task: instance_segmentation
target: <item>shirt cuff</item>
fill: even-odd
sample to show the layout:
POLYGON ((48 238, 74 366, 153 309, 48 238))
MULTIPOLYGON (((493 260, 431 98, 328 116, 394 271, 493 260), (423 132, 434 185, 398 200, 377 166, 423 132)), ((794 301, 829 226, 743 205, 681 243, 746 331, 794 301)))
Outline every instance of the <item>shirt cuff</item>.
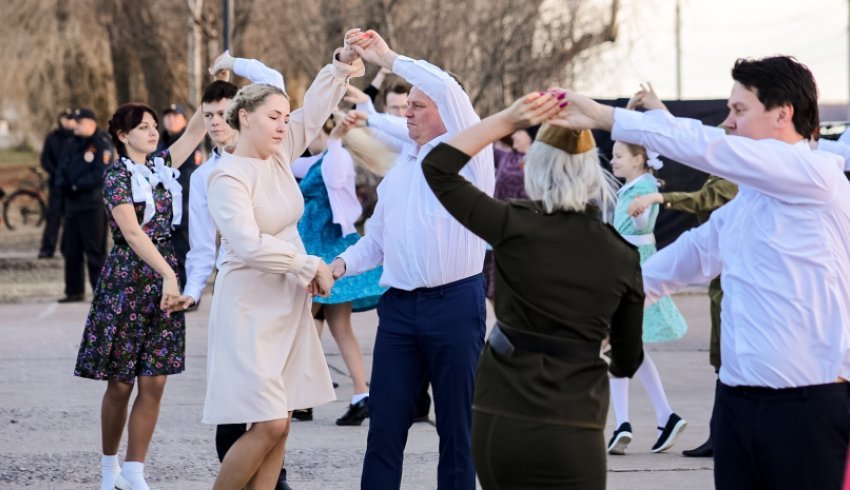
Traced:
POLYGON ((621 141, 634 144, 640 144, 642 133, 645 114, 639 112, 620 108, 614 108, 614 123, 611 132, 611 137, 613 141, 621 141))
POLYGON ((315 278, 320 259, 316 256, 308 255, 299 253, 294 256, 288 271, 294 275, 302 287, 307 287, 314 278, 315 278))
POLYGON ((346 251, 336 257, 342 259, 345 264, 345 271, 341 277, 344 277, 352 275, 353 267, 351 266, 355 265, 352 263, 353 259, 349 254, 348 256, 346 251))
POLYGON ((198 303, 200 298, 202 294, 202 289, 204 288, 199 288, 195 286, 187 284, 184 290, 184 295, 188 296, 193 298, 196 305, 198 303))

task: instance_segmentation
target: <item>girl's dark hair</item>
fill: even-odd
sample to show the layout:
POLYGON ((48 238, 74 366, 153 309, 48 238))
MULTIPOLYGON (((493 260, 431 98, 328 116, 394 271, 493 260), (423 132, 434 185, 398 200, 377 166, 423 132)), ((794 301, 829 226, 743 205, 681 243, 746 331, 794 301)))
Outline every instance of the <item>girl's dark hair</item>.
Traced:
POLYGON ((157 124, 159 123, 158 118, 154 110, 148 106, 140 103, 127 103, 118 108, 109 121, 108 126, 108 131, 119 156, 127 156, 125 144, 120 141, 118 136, 119 132, 128 133, 142 122, 145 113, 149 113, 157 124))

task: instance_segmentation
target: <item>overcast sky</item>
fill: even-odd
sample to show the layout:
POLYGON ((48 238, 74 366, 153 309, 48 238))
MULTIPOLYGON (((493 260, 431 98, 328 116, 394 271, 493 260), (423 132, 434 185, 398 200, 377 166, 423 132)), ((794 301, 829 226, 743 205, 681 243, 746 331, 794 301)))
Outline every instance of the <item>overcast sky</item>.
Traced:
MULTIPOLYGON (((737 57, 758 57, 779 54, 793 55, 811 69, 818 83, 821 103, 846 103, 848 99, 848 0, 681 0, 682 14, 682 94, 684 99, 713 98, 727 98, 731 85, 730 69, 737 57)), ((641 81, 650 80, 663 100, 676 97, 675 45, 674 22, 675 0, 624 0, 617 46, 605 53, 599 60, 606 68, 591 80, 582 80, 576 88, 594 97, 626 97, 635 91, 641 81)), ((608 5, 611 0, 597 0, 608 5)))

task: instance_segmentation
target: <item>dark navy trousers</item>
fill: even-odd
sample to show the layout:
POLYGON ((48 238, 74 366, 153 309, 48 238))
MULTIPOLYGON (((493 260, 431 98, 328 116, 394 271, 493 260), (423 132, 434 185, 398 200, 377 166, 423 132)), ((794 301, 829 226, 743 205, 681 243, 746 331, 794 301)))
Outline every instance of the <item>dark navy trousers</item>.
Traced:
POLYGON ((409 429, 414 419, 421 386, 426 376, 431 380, 439 442, 438 489, 475 490, 475 473, 471 450, 471 411, 474 377, 484 339, 486 318, 485 295, 482 275, 478 274, 446 285, 409 291, 390 289, 382 297, 378 306, 379 323, 374 348, 369 400, 370 424, 360 489, 390 490, 400 488, 402 475, 403 455, 409 429))

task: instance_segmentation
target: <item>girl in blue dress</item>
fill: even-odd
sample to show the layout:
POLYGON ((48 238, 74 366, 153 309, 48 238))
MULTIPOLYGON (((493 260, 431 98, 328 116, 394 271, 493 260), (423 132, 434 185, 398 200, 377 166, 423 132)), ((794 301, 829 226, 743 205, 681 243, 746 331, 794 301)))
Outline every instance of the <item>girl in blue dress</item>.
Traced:
MULTIPOLYGON (((353 225, 363 212, 355 190, 355 170, 353 158, 343 146, 341 138, 355 124, 356 116, 343 116, 335 126, 326 123, 325 129, 308 149, 315 154, 311 157, 304 157, 293 162, 292 169, 295 177, 301 177, 300 186, 304 199, 304 212, 298 226, 299 233, 309 254, 318 256, 328 263, 361 238, 353 225)), ((336 421, 337 425, 360 425, 368 415, 368 391, 361 349, 352 329, 351 314, 375 308, 385 289, 378 284, 382 271, 381 266, 363 274, 338 279, 328 297, 313 297, 313 310, 320 332, 323 321, 327 321, 330 331, 336 342, 353 382, 353 395, 347 412, 336 421)))
MULTIPOLYGON (((618 201, 614 216, 614 226, 624 238, 639 249, 641 265, 656 252, 655 241, 653 232, 659 209, 657 203, 648 208, 640 215, 632 218, 627 212, 629 204, 635 197, 658 192, 658 182, 653 173, 663 165, 656 155, 649 155, 644 147, 615 141, 611 163, 614 175, 627 181, 618 192, 618 201)), ((658 428, 658 438, 651 452, 661 452, 671 447, 680 433, 685 429, 687 423, 673 412, 668 401, 657 369, 648 352, 644 351, 644 360, 636 374, 647 392, 655 410, 658 428)), ((667 295, 645 309, 643 323, 643 343, 669 342, 681 338, 687 330, 687 324, 671 298, 667 295)), ((610 378, 612 404, 615 415, 617 428, 608 445, 608 453, 623 455, 633 436, 628 414, 628 400, 629 378, 610 378)))

